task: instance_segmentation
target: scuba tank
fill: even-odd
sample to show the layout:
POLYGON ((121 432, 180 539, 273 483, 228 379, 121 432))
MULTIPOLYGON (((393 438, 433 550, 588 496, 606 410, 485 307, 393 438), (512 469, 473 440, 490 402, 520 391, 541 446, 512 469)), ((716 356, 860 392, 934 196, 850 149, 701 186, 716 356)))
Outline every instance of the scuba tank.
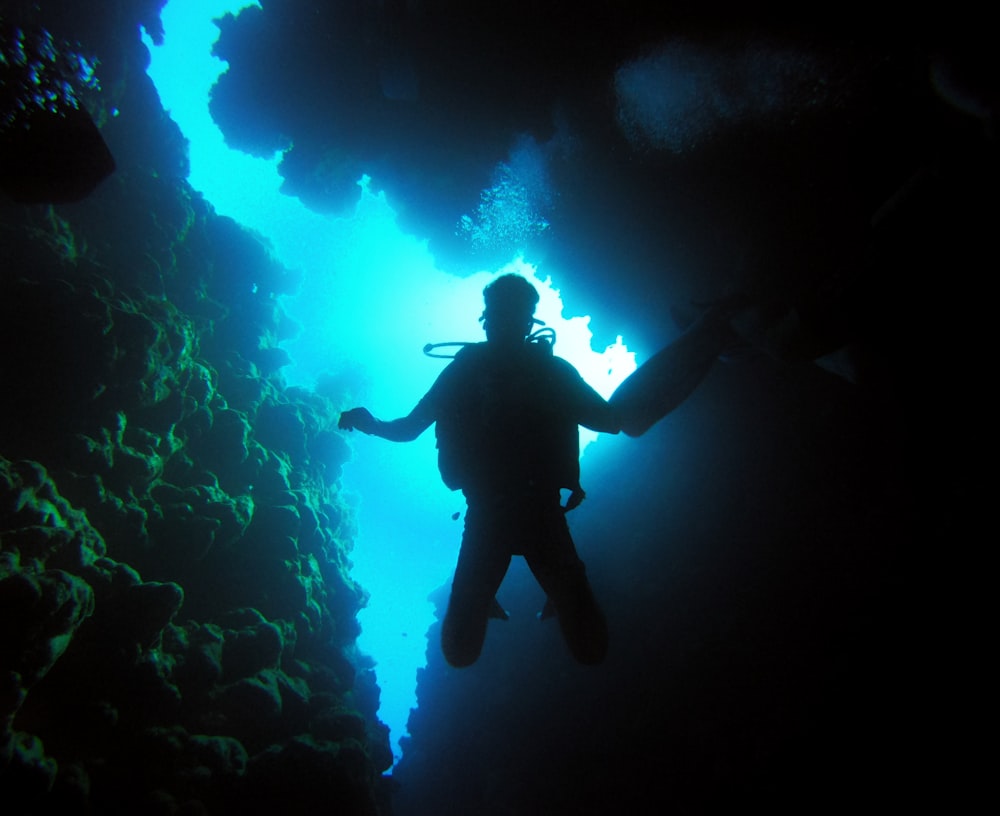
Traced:
MULTIPOLYGON (((456 490, 468 487, 468 479, 474 465, 476 446, 473 441, 477 438, 477 413, 470 414, 465 410, 459 410, 439 418, 435 426, 439 468, 443 480, 450 489, 456 490)), ((561 463, 558 469, 562 472, 561 485, 572 493, 563 511, 573 510, 586 496, 579 482, 578 428, 574 425, 565 429, 557 428, 546 446, 555 461, 561 463)), ((426 344, 423 348, 424 355, 440 359, 454 359, 467 360, 466 347, 480 347, 485 344, 471 342, 450 341, 426 344)), ((556 338, 555 330, 546 326, 525 338, 537 350, 534 355, 552 356, 556 338)), ((470 348, 467 353, 475 353, 470 348)))

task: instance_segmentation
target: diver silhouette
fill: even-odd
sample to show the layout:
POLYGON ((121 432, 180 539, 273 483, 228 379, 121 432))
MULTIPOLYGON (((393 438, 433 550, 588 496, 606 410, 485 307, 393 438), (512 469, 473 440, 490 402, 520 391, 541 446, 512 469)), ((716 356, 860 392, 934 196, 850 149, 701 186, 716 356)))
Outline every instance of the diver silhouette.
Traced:
POLYGON ((413 440, 435 422, 440 473, 448 488, 463 491, 468 504, 460 552, 441 636, 442 650, 449 664, 458 667, 474 664, 482 649, 489 617, 506 617, 494 598, 514 554, 523 556, 546 595, 572 655, 584 665, 603 662, 609 645, 606 619, 595 598, 564 517, 585 497, 580 484, 578 429, 580 425, 599 432, 640 435, 683 400, 703 378, 720 352, 734 339, 725 313, 712 309, 674 343, 643 364, 607 402, 587 384, 571 364, 553 355, 551 344, 531 333, 539 294, 524 277, 506 273, 484 288, 485 308, 481 318, 487 342, 465 345, 409 415, 390 421, 377 420, 365 407, 343 412, 338 427, 401 442, 413 440), (571 492, 565 507, 560 502, 563 487, 571 492))

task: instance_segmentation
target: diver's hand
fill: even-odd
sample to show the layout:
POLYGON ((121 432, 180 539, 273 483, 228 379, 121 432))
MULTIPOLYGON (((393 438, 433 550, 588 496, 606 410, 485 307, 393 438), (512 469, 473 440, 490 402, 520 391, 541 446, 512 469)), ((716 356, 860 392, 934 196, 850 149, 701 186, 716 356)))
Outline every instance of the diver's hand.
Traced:
POLYGON ((357 407, 344 412, 340 415, 338 426, 341 429, 350 431, 356 429, 366 434, 370 434, 374 433, 377 421, 367 408, 361 407, 357 407))
POLYGON ((577 487, 573 488, 565 506, 563 508, 563 512, 567 513, 579 506, 586 497, 586 494, 582 488, 578 485, 577 487))

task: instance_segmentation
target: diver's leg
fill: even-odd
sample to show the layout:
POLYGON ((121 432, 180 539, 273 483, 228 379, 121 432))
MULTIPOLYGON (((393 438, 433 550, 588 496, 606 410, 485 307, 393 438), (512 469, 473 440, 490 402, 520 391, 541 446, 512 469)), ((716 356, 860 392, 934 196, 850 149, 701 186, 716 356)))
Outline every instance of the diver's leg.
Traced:
POLYGON ((622 420, 622 431, 631 436, 639 436, 683 402, 706 376, 718 356, 738 339, 729 323, 732 313, 730 308, 713 308, 708 311, 677 339, 644 363, 618 387, 609 401, 616 409, 622 420))
POLYGON ((449 664, 456 667, 469 666, 477 660, 482 649, 497 590, 508 568, 511 557, 509 549, 504 546, 502 532, 499 528, 502 520, 494 508, 470 502, 466 515, 465 528, 447 612, 442 625, 441 644, 444 655, 449 664))
POLYGON ((586 575, 585 565, 578 556, 561 509, 556 507, 554 511, 546 512, 539 522, 542 537, 537 546, 526 548, 525 559, 542 588, 555 608, 558 621, 565 640, 575 659, 584 664, 595 665, 604 661, 608 646, 608 632, 606 619, 594 595, 586 575))

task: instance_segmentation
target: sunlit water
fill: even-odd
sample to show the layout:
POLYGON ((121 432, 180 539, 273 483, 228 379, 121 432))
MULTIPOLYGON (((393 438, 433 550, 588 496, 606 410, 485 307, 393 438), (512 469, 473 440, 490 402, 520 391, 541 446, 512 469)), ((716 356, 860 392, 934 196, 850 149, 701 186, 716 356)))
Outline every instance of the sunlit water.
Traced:
MULTIPOLYGON (((356 210, 339 218, 316 215, 294 198, 279 194, 278 156, 266 161, 227 148, 208 111, 208 91, 226 65, 209 54, 219 30, 210 20, 251 4, 237 0, 171 0, 163 12, 165 43, 160 48, 145 40, 153 58, 149 71, 165 107, 190 142, 190 182, 220 212, 263 234, 283 263, 304 273, 301 292, 283 301, 287 311, 301 326, 299 337, 285 344, 295 363, 284 371, 288 383, 312 386, 318 376, 350 362, 363 366, 369 386, 363 398, 378 416, 390 418, 408 413, 447 363, 422 356, 421 349, 426 342, 483 339, 479 322, 482 288, 500 269, 460 278, 438 269, 424 242, 399 230, 389 201, 360 178, 356 210)), ((381 696, 380 718, 390 726, 395 755, 415 698, 416 670, 425 663, 426 630, 434 618, 427 594, 451 579, 462 525, 452 517, 465 508, 461 495, 447 491, 438 478, 432 433, 404 446, 354 434, 354 460, 345 467, 344 486, 357 496, 359 534, 353 555, 355 577, 372 595, 360 618, 363 630, 358 646, 376 660, 381 696)), ((563 318, 560 294, 551 280, 539 279, 533 266, 516 257, 503 271, 517 271, 532 279, 542 296, 537 315, 558 332, 557 353, 572 362, 598 391, 606 396, 635 368, 634 358, 621 343, 601 353, 592 351, 588 317, 563 318)))

